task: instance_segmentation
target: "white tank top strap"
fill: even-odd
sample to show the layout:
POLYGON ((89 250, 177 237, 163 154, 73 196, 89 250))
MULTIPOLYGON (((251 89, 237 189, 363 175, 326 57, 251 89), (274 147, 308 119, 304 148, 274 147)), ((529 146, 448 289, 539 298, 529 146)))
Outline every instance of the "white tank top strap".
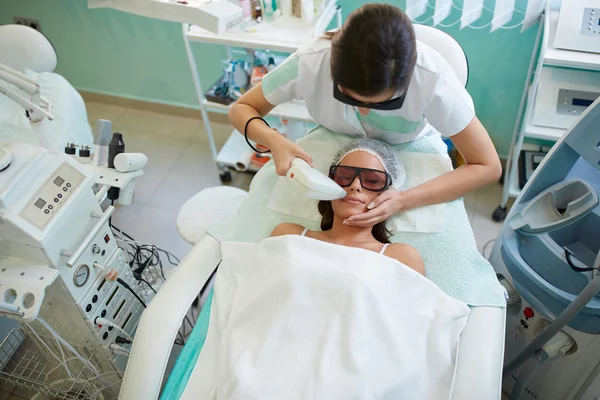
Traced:
POLYGON ((380 254, 384 254, 385 252, 385 251, 389 245, 389 243, 385 244, 384 245, 379 253, 380 254))
POLYGON ((301 234, 301 236, 305 236, 306 234, 309 230, 308 228, 305 228, 301 234))

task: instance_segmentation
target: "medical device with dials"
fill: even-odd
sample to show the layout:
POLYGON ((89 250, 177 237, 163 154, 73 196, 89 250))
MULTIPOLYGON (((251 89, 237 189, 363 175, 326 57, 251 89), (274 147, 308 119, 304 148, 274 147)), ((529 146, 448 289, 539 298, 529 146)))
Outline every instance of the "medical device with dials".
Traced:
MULTIPOLYGON (((133 335, 143 309, 141 303, 124 287, 116 281, 105 279, 106 272, 113 269, 122 280, 135 290, 139 287, 109 225, 109 219, 114 210, 111 205, 103 211, 93 187, 106 176, 98 176, 91 171, 98 171, 79 164, 69 156, 22 143, 14 143, 0 147, 0 225, 0 314, 9 316, 47 333, 39 318, 46 322, 65 340, 77 348, 84 349, 90 362, 103 377, 103 384, 89 369, 78 363, 67 364, 74 373, 96 383, 99 390, 111 383, 102 393, 110 399, 118 395, 120 378, 125 368, 127 358, 111 350, 118 336, 133 335), (113 326, 99 326, 94 322, 98 316, 113 322, 113 326)), ((106 169, 107 176, 114 173, 119 185, 127 185, 135 173, 128 174, 106 169)), ((40 373, 37 378, 27 380, 28 388, 41 389, 50 387, 48 382, 42 382, 44 374, 40 373)), ((37 345, 50 362, 54 362, 52 355, 41 345, 37 345)), ((84 398, 94 398, 93 390, 82 391, 84 398)), ((50 370, 51 364, 44 371, 50 370)))
POLYGON ((555 128, 568 129, 578 120, 580 116, 600 95, 600 72, 579 70, 544 66, 540 72, 539 84, 536 96, 536 100, 532 118, 533 125, 555 128))
POLYGON ((558 24, 554 41, 554 47, 561 49, 572 50, 596 53, 600 53, 600 2, 597 0, 563 0, 561 6, 558 24))

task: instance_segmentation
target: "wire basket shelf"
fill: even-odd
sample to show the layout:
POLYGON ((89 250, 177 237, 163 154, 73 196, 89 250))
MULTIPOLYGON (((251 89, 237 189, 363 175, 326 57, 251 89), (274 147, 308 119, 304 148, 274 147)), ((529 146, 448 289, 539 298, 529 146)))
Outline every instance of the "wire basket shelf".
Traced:
MULTIPOLYGON (((68 349, 64 345, 58 343, 52 338, 38 334, 39 339, 28 332, 27 328, 23 327, 11 331, 0 345, 0 383, 10 383, 37 393, 39 399, 69 400, 105 399, 101 392, 104 386, 100 381, 95 373, 68 349), (56 359, 52 354, 59 355, 56 359), (64 366, 68 366, 69 373, 64 366)), ((81 357, 93 365, 97 365, 93 351, 83 346, 71 345, 81 357)))

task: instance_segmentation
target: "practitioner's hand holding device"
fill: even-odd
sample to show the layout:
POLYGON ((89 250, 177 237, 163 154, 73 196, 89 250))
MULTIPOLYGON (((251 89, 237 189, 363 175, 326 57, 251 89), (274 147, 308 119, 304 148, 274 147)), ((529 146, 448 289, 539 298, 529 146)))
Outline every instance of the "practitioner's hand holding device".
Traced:
POLYGON ((281 176, 286 176, 292 166, 293 160, 300 159, 306 162, 307 164, 312 165, 312 157, 305 151, 295 143, 286 138, 280 134, 278 134, 278 139, 271 144, 271 150, 276 169, 276 173, 281 176))
POLYGON ((276 173, 281 176, 286 176, 291 166, 292 162, 296 157, 305 160, 307 163, 312 165, 312 157, 305 151, 296 144, 285 137, 272 128, 262 117, 255 116, 248 119, 245 124, 244 131, 244 136, 248 146, 258 153, 271 153, 276 169, 276 173), (248 125, 255 120, 260 120, 263 124, 255 125, 255 133, 257 140, 261 140, 261 143, 269 149, 267 150, 259 150, 254 146, 248 137, 248 125))
POLYGON ((346 197, 347 193, 343 188, 318 170, 310 166, 307 162, 300 158, 296 158, 291 162, 291 166, 286 176, 299 188, 306 193, 309 198, 317 200, 333 200, 346 197))

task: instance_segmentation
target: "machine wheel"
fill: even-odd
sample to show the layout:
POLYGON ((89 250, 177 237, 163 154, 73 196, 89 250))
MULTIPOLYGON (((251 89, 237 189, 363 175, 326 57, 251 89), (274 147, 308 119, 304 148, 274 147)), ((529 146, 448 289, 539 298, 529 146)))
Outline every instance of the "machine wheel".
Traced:
POLYGON ((499 222, 500 222, 504 221, 507 215, 507 209, 506 207, 498 206, 494 212, 493 213, 492 217, 494 221, 499 222))
POLYGON ((230 183, 232 180, 232 175, 230 171, 226 170, 223 171, 219 173, 221 174, 219 176, 222 183, 230 183))

